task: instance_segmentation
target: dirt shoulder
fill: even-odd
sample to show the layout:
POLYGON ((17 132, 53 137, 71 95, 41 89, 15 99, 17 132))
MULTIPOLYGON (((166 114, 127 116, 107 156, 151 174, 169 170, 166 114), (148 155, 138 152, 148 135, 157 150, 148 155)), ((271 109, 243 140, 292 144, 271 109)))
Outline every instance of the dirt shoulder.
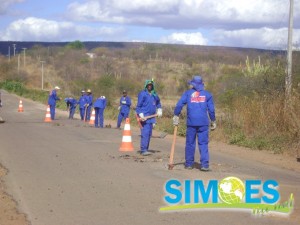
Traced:
POLYGON ((210 145, 212 150, 215 151, 221 152, 231 156, 246 159, 250 161, 253 161, 260 162, 266 165, 275 166, 279 168, 300 172, 300 162, 297 161, 297 155, 289 155, 284 153, 282 154, 274 154, 273 152, 264 150, 254 150, 247 148, 231 145, 226 144, 219 142, 211 142, 210 145))
POLYGON ((30 225, 30 222, 29 222, 24 214, 18 212, 16 202, 13 200, 12 196, 8 195, 5 191, 6 190, 4 182, 3 183, 2 178, 7 174, 7 170, 0 165, 0 225, 30 225))

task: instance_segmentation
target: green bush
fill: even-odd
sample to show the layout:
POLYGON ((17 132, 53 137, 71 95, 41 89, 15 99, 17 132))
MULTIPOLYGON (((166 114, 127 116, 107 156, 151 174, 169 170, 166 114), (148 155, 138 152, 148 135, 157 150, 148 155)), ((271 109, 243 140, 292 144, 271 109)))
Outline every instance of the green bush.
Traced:
POLYGON ((20 82, 16 81, 5 80, 7 81, 1 82, 0 86, 2 86, 0 87, 8 91, 13 92, 19 94, 23 92, 25 88, 24 89, 24 85, 20 82))

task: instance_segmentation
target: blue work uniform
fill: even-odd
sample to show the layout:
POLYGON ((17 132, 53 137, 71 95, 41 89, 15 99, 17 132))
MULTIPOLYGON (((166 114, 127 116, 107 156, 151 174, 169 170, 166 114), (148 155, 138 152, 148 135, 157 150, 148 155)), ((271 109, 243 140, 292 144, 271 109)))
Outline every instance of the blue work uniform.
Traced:
POLYGON ((86 121, 89 121, 90 120, 92 105, 93 107, 93 96, 92 94, 88 94, 87 96, 86 94, 86 102, 87 106, 86 117, 86 121))
MULTIPOLYGON (((156 94, 150 93, 145 89, 138 94, 138 98, 137 102, 136 111, 137 114, 143 113, 145 117, 148 116, 156 114, 156 112, 157 108, 161 108, 160 97, 156 94)), ((152 135, 153 124, 157 122, 156 121, 155 117, 148 119, 145 121, 141 121, 141 140, 140 147, 141 153, 146 152, 148 151, 150 142, 150 139, 152 135)))
POLYGON ((120 111, 118 116, 117 127, 118 128, 120 128, 122 120, 128 118, 129 116, 130 108, 131 104, 131 100, 130 97, 126 96, 122 96, 120 99, 120 111))
POLYGON ((79 98, 78 105, 79 103, 79 108, 81 120, 82 120, 86 119, 84 118, 85 116, 85 108, 86 110, 85 106, 87 103, 86 99, 86 95, 85 94, 81 94, 83 95, 79 98))
POLYGON ((200 84, 200 88, 197 89, 193 88, 184 92, 179 101, 178 101, 174 110, 174 115, 179 116, 184 105, 187 105, 187 118, 186 125, 187 123, 186 138, 185 157, 186 161, 185 166, 189 167, 193 166, 194 162, 194 156, 196 144, 196 135, 198 138, 198 144, 200 155, 200 159, 201 167, 205 168, 209 168, 209 153, 208 149, 209 135, 209 128, 210 120, 215 122, 215 110, 213 98, 210 92, 204 90, 204 86, 200 84))
POLYGON ((54 90, 50 91, 48 99, 48 105, 50 106, 50 110, 51 120, 54 120, 55 118, 55 113, 56 101, 61 99, 58 97, 55 89, 52 89, 54 90))
POLYGON ((107 102, 105 97, 104 96, 100 96, 102 97, 97 98, 95 102, 94 101, 95 117, 95 127, 99 127, 103 128, 104 126, 104 111, 106 107, 107 102))
POLYGON ((68 107, 69 111, 69 119, 73 119, 74 117, 74 116, 76 109, 78 103, 77 100, 71 97, 67 98, 64 99, 64 100, 66 103, 68 107))

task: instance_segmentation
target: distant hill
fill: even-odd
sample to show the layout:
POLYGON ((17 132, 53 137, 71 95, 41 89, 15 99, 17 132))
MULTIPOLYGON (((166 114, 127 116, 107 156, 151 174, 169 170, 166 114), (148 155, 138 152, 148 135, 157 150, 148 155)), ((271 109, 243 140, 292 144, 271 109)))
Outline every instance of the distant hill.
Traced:
MULTIPOLYGON (((247 48, 229 47, 215 46, 211 46, 189 45, 167 44, 150 43, 136 42, 82 42, 87 50, 90 50, 101 47, 112 48, 139 48, 143 46, 148 44, 160 46, 167 46, 167 45, 185 48, 198 49, 204 51, 232 51, 245 53, 249 52, 278 54, 284 53, 284 51, 270 50, 259 49, 247 48)), ((10 50, 10 55, 14 55, 14 44, 15 46, 15 55, 23 51, 23 48, 29 49, 34 46, 39 45, 45 47, 62 47, 66 45, 71 42, 38 42, 32 41, 28 42, 8 41, 0 41, 0 54, 8 56, 10 50)))
MULTIPOLYGON (((9 46, 10 48, 10 54, 12 55, 14 51, 14 45, 15 43, 16 50, 15 54, 19 53, 21 52, 23 48, 29 49, 33 47, 34 46, 39 45, 45 47, 51 47, 55 46, 58 47, 62 47, 66 45, 71 42, 28 42, 8 41, 1 41, 0 44, 0 54, 8 56, 9 52, 9 46)), ((89 50, 100 47, 115 48, 135 47, 138 45, 134 43, 109 42, 82 42, 85 46, 85 48, 89 50)))

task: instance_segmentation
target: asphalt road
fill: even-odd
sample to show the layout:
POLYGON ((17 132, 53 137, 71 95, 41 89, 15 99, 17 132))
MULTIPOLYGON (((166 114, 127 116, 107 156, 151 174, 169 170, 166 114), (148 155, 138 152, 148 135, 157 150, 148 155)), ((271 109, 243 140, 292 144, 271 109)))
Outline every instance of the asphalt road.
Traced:
POLYGON ((176 167, 171 171, 167 170, 168 159, 172 137, 169 135, 163 139, 153 137, 150 144, 153 155, 146 157, 141 157, 137 152, 139 145, 139 130, 132 125, 131 128, 134 152, 120 152, 119 148, 122 140, 122 130, 105 128, 101 129, 94 128, 77 119, 73 120, 67 119, 67 112, 57 111, 57 120, 45 124, 46 106, 23 98, 24 113, 17 112, 20 97, 2 91, 3 106, 0 110, 0 116, 6 121, 0 125, 0 163, 10 171, 4 180, 7 187, 7 192, 12 195, 18 204, 20 211, 25 213, 33 225, 67 225, 136 224, 143 225, 158 224, 162 225, 203 224, 234 224, 300 224, 300 213, 298 199, 300 199, 300 177, 299 170, 290 170, 282 168, 278 165, 269 165, 265 163, 247 159, 238 155, 229 154, 224 151, 218 151, 223 145, 217 143, 211 145, 211 172, 204 173, 196 169, 189 171, 184 169, 182 164, 184 160, 184 140, 179 138, 177 142, 175 153, 176 167), (207 181, 211 179, 222 179, 228 176, 235 176, 241 179, 274 179, 279 182, 281 197, 283 201, 288 199, 291 192, 295 197, 295 210, 289 217, 276 216, 272 215, 255 217, 248 211, 220 210, 190 210, 164 213, 159 212, 159 208, 167 205, 163 200, 164 194, 164 185, 167 180, 173 178, 183 181, 187 179, 199 179, 207 181))

